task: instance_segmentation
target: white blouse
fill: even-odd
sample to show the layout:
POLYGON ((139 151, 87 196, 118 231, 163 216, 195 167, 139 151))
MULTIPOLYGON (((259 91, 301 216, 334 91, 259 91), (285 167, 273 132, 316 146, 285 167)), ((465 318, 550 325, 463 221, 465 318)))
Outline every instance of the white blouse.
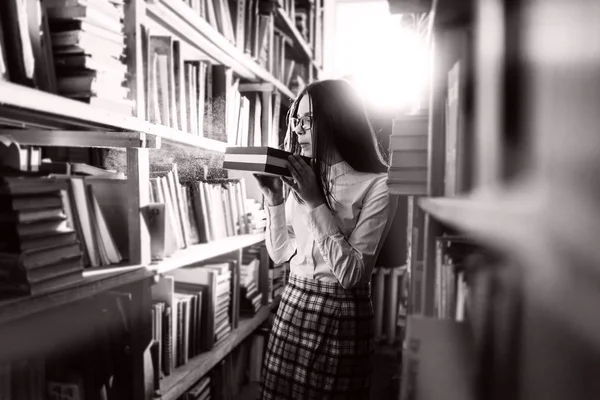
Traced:
POLYGON ((345 288, 370 282, 373 267, 384 240, 383 234, 387 231, 391 223, 387 179, 387 173, 364 173, 353 170, 346 162, 342 161, 330 167, 330 186, 335 199, 333 212, 324 204, 312 210, 305 204, 299 203, 291 193, 285 203, 274 207, 267 206, 266 247, 273 262, 277 264, 290 260, 290 273, 303 277, 330 282, 338 282, 345 288))

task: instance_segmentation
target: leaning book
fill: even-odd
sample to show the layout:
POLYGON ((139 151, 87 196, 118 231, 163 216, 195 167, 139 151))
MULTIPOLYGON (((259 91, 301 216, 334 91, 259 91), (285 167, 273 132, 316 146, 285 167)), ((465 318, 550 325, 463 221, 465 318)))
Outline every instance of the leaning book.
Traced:
MULTIPOLYGON (((270 147, 227 147, 224 158, 223 169, 249 171, 263 175, 280 176, 285 176, 290 177, 291 175, 287 167, 287 159, 292 153, 282 150, 270 147)), ((310 158, 302 156, 305 162, 310 165, 311 161, 310 158)))

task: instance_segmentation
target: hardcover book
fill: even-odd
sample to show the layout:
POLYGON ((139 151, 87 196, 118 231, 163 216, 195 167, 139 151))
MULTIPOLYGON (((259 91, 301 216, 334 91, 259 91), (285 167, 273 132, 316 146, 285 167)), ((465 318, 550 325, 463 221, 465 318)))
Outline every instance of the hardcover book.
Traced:
MULTIPOLYGON (((291 177, 291 174, 287 168, 287 159, 292 153, 282 150, 270 147, 227 147, 225 154, 223 169, 251 171, 262 175, 281 176, 291 177)), ((309 166, 311 163, 311 159, 307 157, 301 156, 309 166)))

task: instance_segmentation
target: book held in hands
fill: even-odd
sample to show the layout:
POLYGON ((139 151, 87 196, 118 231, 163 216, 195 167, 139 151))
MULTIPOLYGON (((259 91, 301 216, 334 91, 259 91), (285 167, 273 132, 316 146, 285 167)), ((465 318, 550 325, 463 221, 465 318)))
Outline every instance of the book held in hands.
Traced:
MULTIPOLYGON (((226 149, 223 166, 224 169, 249 171, 263 175, 280 176, 292 177, 287 167, 287 162, 288 158, 292 153, 282 150, 270 147, 229 147, 226 149)), ((307 157, 301 156, 309 166, 311 163, 311 159, 307 157)))

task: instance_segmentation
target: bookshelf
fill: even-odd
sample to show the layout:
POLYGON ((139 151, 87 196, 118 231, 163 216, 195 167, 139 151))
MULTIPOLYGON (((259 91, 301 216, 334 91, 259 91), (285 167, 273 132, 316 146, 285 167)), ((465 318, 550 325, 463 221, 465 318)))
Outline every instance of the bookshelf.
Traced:
POLYGON ((590 312, 599 301, 597 227, 599 210, 596 177, 600 168, 597 156, 591 155, 598 146, 599 114, 587 106, 600 100, 599 72, 600 46, 588 40, 598 32, 599 16, 591 13, 585 1, 486 1, 434 1, 431 9, 434 64, 430 104, 428 195, 415 201, 425 214, 425 230, 418 238, 424 242, 424 280, 411 291, 420 291, 421 309, 409 322, 405 347, 405 365, 420 366, 403 372, 409 379, 404 399, 413 389, 432 399, 450 392, 462 398, 514 399, 585 399, 600 395, 600 385, 587 371, 597 370, 600 326, 590 312), (455 381, 440 385, 445 393, 426 387, 453 368, 458 371, 460 366, 472 375, 455 375, 455 381), (572 45, 546 46, 551 36, 572 45), (437 347, 438 353, 454 354, 450 357, 434 357, 426 353, 437 347), (420 340, 419 351, 409 345, 420 340))
POLYGON ((45 294, 22 297, 18 297, 0 301, 0 324, 15 320, 95 295, 113 289, 160 275, 179 268, 208 261, 223 255, 262 243, 264 239, 264 233, 230 237, 210 243, 196 245, 179 251, 172 256, 162 261, 148 265, 134 265, 112 266, 105 268, 95 268, 84 271, 84 281, 73 287, 45 294))
POLYGON ((202 244, 194 245, 190 247, 179 251, 169 258, 154 265, 147 267, 159 274, 165 273, 183 266, 201 263, 218 257, 234 251, 243 249, 260 243, 264 241, 264 234, 252 234, 248 235, 236 236, 229 237, 213 242, 202 244))
POLYGON ((174 374, 164 379, 162 383, 165 386, 156 392, 154 398, 164 400, 176 400, 194 383, 207 373, 234 348, 257 329, 268 317, 270 312, 270 306, 263 306, 259 312, 252 318, 245 318, 241 320, 239 326, 226 338, 222 342, 218 343, 212 351, 201 355, 190 360, 186 365, 175 370, 174 374))
POLYGON ((52 309, 60 306, 78 301, 112 289, 149 278, 155 274, 141 267, 127 272, 105 274, 86 278, 80 283, 77 286, 58 291, 36 296, 31 296, 7 299, 0 302, 0 324, 3 324, 52 309))
MULTIPOLYGON (((164 118, 159 123, 150 105, 152 100, 149 87, 158 80, 150 71, 147 56, 150 39, 156 36, 168 37, 178 44, 182 62, 204 64, 230 75, 233 83, 249 90, 241 96, 254 93, 265 105, 261 121, 263 131, 280 137, 286 109, 303 85, 317 79, 321 68, 315 49, 319 35, 311 31, 301 34, 292 16, 279 5, 268 7, 247 19, 257 27, 261 19, 268 43, 276 28, 291 39, 276 61, 272 48, 265 54, 257 54, 254 45, 242 45, 238 37, 230 38, 208 15, 201 16, 197 9, 198 1, 170 0, 129 0, 123 2, 122 31, 125 41, 121 57, 125 70, 127 95, 121 99, 132 106, 118 111, 57 94, 58 90, 43 90, 37 78, 32 86, 15 81, 12 74, 4 75, 3 63, 18 58, 6 53, 6 35, 0 35, 0 63, 0 135, 9 136, 24 146, 51 148, 99 148, 117 152, 125 157, 124 172, 126 176, 125 221, 127 225, 128 258, 125 262, 84 270, 82 280, 75 284, 44 294, 18 297, 0 301, 0 326, 4 327, 2 337, 11 336, 0 349, 0 362, 18 360, 20 352, 29 354, 36 349, 48 350, 61 345, 52 343, 54 337, 65 339, 77 335, 52 320, 55 314, 64 314, 61 318, 85 320, 87 313, 69 315, 70 310, 90 304, 94 307, 122 295, 128 310, 128 331, 131 347, 126 350, 131 362, 131 391, 118 398, 147 399, 177 399, 258 329, 268 319, 270 308, 267 293, 269 260, 264 249, 254 254, 260 261, 257 285, 262 307, 253 317, 237 319, 230 332, 210 350, 201 352, 176 368, 172 374, 157 378, 149 356, 149 347, 153 342, 153 288, 180 268, 223 262, 237 262, 237 275, 247 250, 264 246, 264 233, 242 234, 211 240, 207 243, 184 246, 159 262, 151 260, 151 231, 143 216, 150 204, 151 154, 173 148, 192 150, 206 159, 217 162, 231 141, 214 136, 219 127, 198 125, 196 132, 180 120, 176 123, 164 118), (297 67, 286 71, 286 58, 294 59, 297 67), (51 333, 38 345, 36 338, 47 330, 51 333), (28 328, 22 339, 14 333, 28 328), (278 126, 263 126, 269 121, 278 121, 278 126), (272 67, 274 63, 282 64, 281 71, 272 67)), ((314 29, 318 4, 310 2, 302 5, 310 15, 309 30, 314 29)), ((170 118, 179 118, 186 105, 177 103, 179 113, 173 112, 170 118)), ((0 369, 0 398, 4 394, 1 388, 6 377, 5 370, 0 369)), ((35 58, 36 68, 47 63, 47 59, 35 58)), ((0 20, 0 33, 6 29, 4 15, 0 20)), ((210 81, 196 81, 198 91, 210 81)), ((186 90, 179 87, 175 103, 186 90)), ((223 0, 212 0, 213 5, 223 5, 223 0)), ((120 1, 112 1, 118 8, 120 1)), ((7 63, 9 71, 15 67, 7 63)), ((89 2, 94 8, 98 2, 89 2)))

